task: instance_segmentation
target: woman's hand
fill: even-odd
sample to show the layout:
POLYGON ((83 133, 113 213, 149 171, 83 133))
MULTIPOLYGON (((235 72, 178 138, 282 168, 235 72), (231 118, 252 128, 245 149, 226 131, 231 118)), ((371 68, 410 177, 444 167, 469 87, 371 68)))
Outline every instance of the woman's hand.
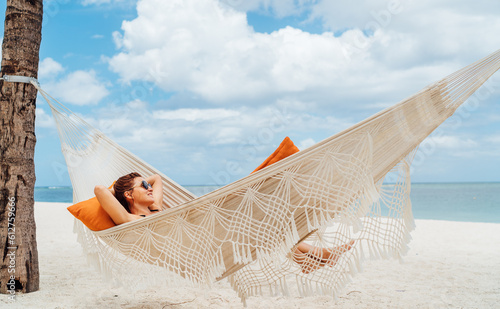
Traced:
POLYGON ((149 208, 152 210, 159 210, 159 211, 163 210, 162 204, 163 202, 163 184, 161 176, 157 174, 155 174, 150 176, 145 180, 152 185, 153 191, 153 197, 155 201, 153 205, 149 208))
POLYGON ((155 174, 146 178, 145 180, 153 186, 156 184, 158 185, 158 184, 162 182, 161 176, 157 174, 155 174))

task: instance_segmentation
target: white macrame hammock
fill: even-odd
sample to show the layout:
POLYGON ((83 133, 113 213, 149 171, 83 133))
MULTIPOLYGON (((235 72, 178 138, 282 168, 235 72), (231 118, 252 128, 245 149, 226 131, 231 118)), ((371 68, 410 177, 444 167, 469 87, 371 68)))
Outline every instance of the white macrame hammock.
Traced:
MULTIPOLYGON (((251 295, 307 295, 326 294, 336 296, 340 290, 360 268, 364 256, 400 258, 408 249, 409 233, 414 227, 409 196, 410 190, 409 168, 416 148, 500 67, 500 50, 491 55, 456 72, 397 104, 305 150, 299 152, 260 171, 200 197, 196 196, 114 142, 44 92, 35 80, 31 80, 50 105, 58 127, 62 147, 73 188, 75 203, 93 197, 94 185, 110 184, 120 176, 135 171, 143 175, 160 174, 164 185, 164 212, 94 233, 75 218, 75 230, 88 258, 109 278, 130 287, 145 287, 152 284, 166 284, 174 286, 186 281, 198 286, 209 286, 225 277, 244 302, 251 295), (322 248, 333 248, 355 240, 353 248, 338 257, 337 261, 306 275, 292 259, 291 249, 302 240, 322 248)), ((4 76, 5 80, 27 82, 15 77, 4 76)))

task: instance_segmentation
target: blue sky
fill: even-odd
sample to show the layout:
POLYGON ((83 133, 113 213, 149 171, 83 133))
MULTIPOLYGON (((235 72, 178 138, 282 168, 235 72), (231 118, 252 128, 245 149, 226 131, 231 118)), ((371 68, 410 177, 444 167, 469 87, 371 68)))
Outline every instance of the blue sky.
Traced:
MULTIPOLYGON (((44 89, 114 140, 182 185, 220 184, 218 173, 228 171, 228 166, 237 166, 228 180, 233 181, 250 173, 287 135, 302 149, 322 140, 413 94, 428 85, 500 48, 500 2, 487 0, 467 1, 436 0, 348 1, 306 0, 121 0, 46 0, 40 58, 39 81, 44 89)), ((413 182, 500 181, 500 73, 496 73, 478 104, 468 105, 446 122, 427 140, 412 171, 413 182)), ((35 160, 38 186, 70 185, 55 126, 46 103, 40 100, 37 104, 37 142, 35 160)))

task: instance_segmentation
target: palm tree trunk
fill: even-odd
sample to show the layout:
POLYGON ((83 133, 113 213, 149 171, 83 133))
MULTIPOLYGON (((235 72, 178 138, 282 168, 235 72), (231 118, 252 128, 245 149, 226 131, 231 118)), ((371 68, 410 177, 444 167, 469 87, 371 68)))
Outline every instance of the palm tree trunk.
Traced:
MULTIPOLYGON (((34 169, 35 125, 36 90, 33 85, 0 81, 0 255, 1 259, 0 278, 0 292, 10 294, 10 298, 15 297, 15 291, 31 292, 39 289, 38 255, 36 240, 36 228, 34 218, 34 195, 35 173, 34 169)), ((42 0, 7 0, 5 26, 2 50, 1 75, 17 75, 37 78, 43 9, 42 0)))

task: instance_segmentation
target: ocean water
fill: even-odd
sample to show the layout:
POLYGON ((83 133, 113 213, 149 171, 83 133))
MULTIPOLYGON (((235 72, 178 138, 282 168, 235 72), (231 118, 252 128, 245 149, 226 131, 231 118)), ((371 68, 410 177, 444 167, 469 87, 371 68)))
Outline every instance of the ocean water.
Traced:
POLYGON ((68 203, 72 203, 73 199, 73 192, 72 187, 35 187, 34 192, 34 198, 36 202, 55 202, 68 203))
POLYGON ((411 198, 414 217, 418 219, 429 219, 453 221, 482 222, 500 223, 500 183, 433 183, 425 184, 412 184, 411 198))
MULTIPOLYGON (((500 223, 500 183, 416 183, 412 185, 411 197, 413 213, 416 219, 423 219, 456 221, 500 223)), ((35 187, 35 201, 46 202, 59 202, 72 203, 72 187, 35 187)), ((208 193, 218 188, 218 186, 186 186, 186 189, 198 196, 208 193)))

